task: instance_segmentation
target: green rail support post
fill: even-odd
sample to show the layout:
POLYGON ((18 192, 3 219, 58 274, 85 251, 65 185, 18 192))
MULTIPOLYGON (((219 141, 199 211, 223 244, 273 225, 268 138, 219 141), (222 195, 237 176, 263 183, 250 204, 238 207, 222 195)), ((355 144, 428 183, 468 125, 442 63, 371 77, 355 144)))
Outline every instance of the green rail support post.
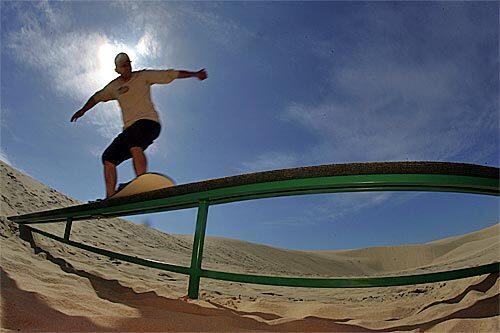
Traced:
POLYGON ((34 242, 33 241, 33 234, 32 236, 31 228, 23 224, 20 224, 19 227, 20 237, 21 239, 30 243, 34 242))
POLYGON ((72 225, 73 218, 71 217, 67 217, 66 222, 65 232, 64 235, 64 239, 66 242, 69 241, 70 234, 72 225))
POLYGON ((209 204, 208 200, 201 200, 199 203, 198 210, 195 234, 194 237, 193 248, 191 262, 189 283, 188 296, 191 299, 197 299, 198 297, 201 272, 201 268, 203 251, 205 235, 209 204))

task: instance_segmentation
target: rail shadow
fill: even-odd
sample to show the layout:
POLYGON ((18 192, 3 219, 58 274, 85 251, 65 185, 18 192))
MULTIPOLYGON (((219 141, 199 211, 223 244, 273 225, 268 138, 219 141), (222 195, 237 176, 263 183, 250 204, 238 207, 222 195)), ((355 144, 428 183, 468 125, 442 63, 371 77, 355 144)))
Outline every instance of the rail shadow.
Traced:
MULTIPOLYGON (((33 302, 29 312, 25 313, 29 325, 22 328, 33 329, 35 324, 37 330, 56 331, 121 331, 125 332, 136 331, 231 331, 239 330, 268 331, 303 331, 366 332, 375 332, 361 326, 338 323, 334 320, 315 317, 310 317, 279 324, 271 324, 244 316, 249 315, 258 316, 264 320, 272 320, 280 317, 273 314, 257 312, 246 313, 241 311, 236 311, 220 306, 209 308, 177 299, 170 299, 159 295, 153 291, 141 293, 121 284, 118 280, 107 279, 76 268, 64 259, 55 257, 37 245, 32 235, 25 235, 35 253, 43 253, 48 261, 59 266, 62 271, 87 279, 92 286, 97 296, 104 300, 136 309, 140 313, 139 317, 118 319, 109 327, 100 326, 95 324, 88 318, 80 316, 68 316, 39 302, 33 302), (57 318, 44 323, 44 318, 57 318), (60 326, 61 321, 68 325, 60 326)), ((14 305, 19 298, 11 293, 4 294, 9 304, 14 305)), ((15 281, 6 279, 7 283, 6 289, 15 290, 15 281)), ((15 329, 11 322, 7 321, 4 327, 15 329)), ((18 289, 17 293, 23 293, 34 294, 18 289)))

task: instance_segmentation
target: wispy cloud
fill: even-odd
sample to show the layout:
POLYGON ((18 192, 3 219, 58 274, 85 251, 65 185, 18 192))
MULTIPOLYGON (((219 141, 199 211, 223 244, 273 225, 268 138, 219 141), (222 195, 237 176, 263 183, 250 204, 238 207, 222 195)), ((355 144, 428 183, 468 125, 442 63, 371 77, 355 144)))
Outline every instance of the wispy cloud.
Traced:
POLYGON ((358 192, 356 193, 338 193, 327 196, 314 197, 314 200, 301 200, 302 211, 298 215, 291 217, 286 217, 270 221, 258 222, 269 227, 281 227, 285 225, 291 227, 297 227, 312 226, 322 224, 334 224, 341 223, 347 217, 351 217, 360 214, 369 209, 380 206, 381 204, 397 206, 414 199, 422 194, 421 192, 358 192))
POLYGON ((23 174, 28 176, 34 179, 36 179, 36 178, 24 169, 20 167, 12 161, 4 150, 0 147, 0 161, 2 161, 10 166, 23 174))
POLYGON ((275 152, 266 152, 261 155, 257 157, 257 159, 253 161, 243 162, 241 167, 238 170, 241 172, 246 173, 279 169, 286 168, 290 168, 296 166, 298 166, 299 160, 293 153, 275 152))
POLYGON ((494 132, 498 118, 489 105, 482 110, 477 110, 463 100, 464 93, 456 83, 461 78, 459 66, 443 64, 429 64, 414 66, 398 66, 387 60, 375 64, 359 63, 346 65, 332 76, 332 88, 337 92, 329 97, 327 102, 314 106, 298 103, 290 104, 282 118, 302 125, 320 139, 320 144, 312 149, 311 160, 317 160, 332 156, 341 161, 439 160, 447 160, 479 144, 485 132, 494 132))
POLYGON ((491 152, 493 144, 498 150, 498 140, 490 139, 498 134, 498 76, 487 73, 498 73, 498 30, 495 38, 484 31, 493 30, 484 22, 478 23, 468 9, 451 8, 456 21, 447 22, 441 9, 430 7, 417 15, 409 6, 396 10, 381 6, 379 10, 360 13, 358 19, 365 24, 361 29, 345 30, 330 40, 311 40, 311 49, 328 73, 326 82, 329 86, 329 93, 325 94, 323 102, 313 105, 296 102, 291 103, 283 113, 283 119, 299 123, 321 140, 306 158, 313 160, 322 160, 333 155, 336 161, 444 160, 453 160, 468 150, 491 152), (428 38, 408 37, 410 30, 428 38), (456 23, 460 21, 461 33, 456 32, 456 23), (418 17, 425 14, 425 25, 418 17), (355 36, 357 43, 346 43, 355 36), (327 52, 334 48, 334 56, 327 52), (490 50, 485 53, 485 44, 490 50), (484 82, 489 77, 494 81, 484 82))
MULTIPOLYGON (((358 29, 352 29, 352 16, 335 23, 336 27, 343 26, 345 30, 336 31, 330 39, 310 39, 310 46, 303 48, 311 52, 326 75, 310 83, 327 85, 326 93, 320 102, 312 105, 298 100, 290 102, 280 115, 281 121, 300 126, 315 138, 306 149, 287 151, 263 152, 254 158, 254 162, 242 163, 248 168, 290 167, 296 165, 376 161, 433 160, 455 161, 462 155, 469 157, 466 162, 480 162, 482 158, 491 157, 498 150, 498 77, 493 75, 492 82, 483 82, 488 73, 498 73, 498 53, 490 52, 483 56, 485 46, 499 42, 486 33, 482 22, 479 27, 465 9, 456 13, 464 32, 458 35, 453 26, 445 22, 440 11, 433 11, 423 26, 411 10, 395 12, 391 9, 358 14, 357 20, 364 25, 358 29), (410 37, 409 30, 401 33, 400 29, 412 29, 430 38, 424 40, 410 37), (491 92, 491 84, 497 88, 495 92, 491 92), (477 59, 486 59, 480 64, 477 59)), ((336 200, 335 204, 326 206, 322 215, 336 218, 387 202, 392 196, 388 193, 359 193, 336 200)))
POLYGON ((126 1, 112 4, 123 10, 124 15, 132 28, 144 35, 138 43, 138 50, 142 50, 147 45, 151 56, 156 56, 162 65, 169 59, 169 64, 182 62, 182 52, 190 51, 189 46, 177 35, 181 30, 183 34, 189 35, 191 30, 205 35, 205 39, 211 43, 223 47, 226 52, 238 52, 240 47, 257 36, 254 32, 229 17, 218 14, 219 4, 208 2, 199 2, 195 3, 183 2, 178 3, 166 2, 159 6, 157 2, 137 2, 126 1), (173 48, 177 49, 174 55, 173 48))
POLYGON ((207 37, 219 44, 224 46, 229 50, 237 51, 240 46, 245 44, 250 39, 254 38, 256 34, 248 29, 227 17, 223 17, 220 15, 210 11, 201 11, 195 8, 189 7, 185 12, 186 16, 192 16, 197 23, 205 27, 204 31, 207 33, 207 37))
POLYGON ((335 222, 345 216, 352 216, 366 209, 378 206, 392 198, 395 193, 385 192, 372 192, 368 193, 364 192, 358 193, 347 193, 337 194, 334 198, 328 199, 326 204, 315 207, 314 216, 321 216, 321 218, 330 222, 335 222))
MULTIPOLYGON (((9 34, 6 39, 6 47, 13 59, 32 67, 36 71, 43 74, 42 78, 59 95, 71 98, 75 103, 74 110, 61 110, 61 117, 68 121, 72 114, 78 110, 94 92, 100 89, 117 75, 114 71, 113 59, 117 52, 125 51, 131 55, 135 68, 155 66, 168 66, 182 61, 173 58, 173 50, 183 41, 172 34, 172 26, 184 25, 186 21, 204 26, 208 38, 227 47, 234 47, 234 43, 242 40, 246 30, 230 20, 224 19, 212 11, 204 11, 197 7, 186 4, 176 4, 175 16, 171 9, 172 4, 165 3, 160 6, 156 3, 113 2, 108 5, 122 15, 122 25, 131 27, 132 35, 138 36, 137 40, 126 43, 121 39, 115 39, 120 35, 118 31, 76 26, 70 6, 60 6, 56 3, 44 1, 18 7, 18 19, 21 24, 21 28, 9 34)), ((98 104, 98 112, 92 111, 78 122, 88 122, 96 126, 100 135, 107 139, 112 139, 122 128, 120 110, 115 102, 98 104)))
POLYGON ((276 228, 291 227, 295 227, 302 228, 306 226, 313 226, 318 224, 318 220, 317 217, 310 218, 308 217, 302 216, 300 217, 289 217, 285 218, 261 221, 254 223, 270 228, 276 228))
POLYGON ((144 34, 139 40, 136 46, 136 48, 139 54, 146 57, 156 57, 160 54, 161 50, 161 45, 155 37, 153 33, 148 29, 144 34))
POLYGON ((5 135, 4 131, 7 129, 8 131, 8 126, 6 126, 5 120, 6 114, 10 111, 6 108, 2 107, 0 110, 0 160, 1 160, 10 165, 12 165, 12 164, 4 150, 5 141, 4 140, 5 135))
MULTIPOLYGON (((135 58, 135 62, 138 66, 148 58, 157 56, 160 47, 151 29, 146 30, 135 45, 127 45, 120 41, 115 40, 100 31, 90 31, 80 29, 71 24, 71 12, 59 8, 48 2, 33 3, 30 11, 24 10, 18 14, 22 27, 7 37, 7 47, 13 59, 32 67, 36 71, 43 74, 42 78, 61 96, 68 97, 75 101, 75 109, 61 111, 61 117, 69 122, 70 116, 81 107, 93 93, 99 90, 115 77, 113 58, 118 52, 125 51, 135 58)), ((87 115, 79 121, 89 122, 97 126, 97 130, 105 139, 112 139, 122 128, 120 111, 116 103, 111 102, 98 105, 99 111, 87 115)))
POLYGON ((339 18, 335 25, 338 30, 328 39, 311 38, 309 48, 327 75, 319 80, 328 86, 321 102, 313 105, 296 101, 290 103, 282 113, 282 120, 300 124, 319 140, 309 149, 310 153, 297 152, 304 160, 330 162, 335 161, 445 160, 452 160, 468 151, 478 152, 467 161, 474 162, 498 149, 498 133, 498 75, 490 73, 498 73, 498 31, 485 20, 478 22, 472 7, 423 7, 417 13, 412 6, 402 6, 397 9, 391 6, 373 6, 351 16, 339 18), (353 28, 352 20, 358 21, 361 27, 353 28), (424 24, 420 17, 426 17, 424 24))
POLYGON ((12 162, 10 160, 7 156, 7 155, 0 146, 0 160, 12 166, 13 166, 12 162))
MULTIPOLYGON (((48 81, 49 86, 53 87, 56 93, 62 96, 67 96, 76 101, 75 110, 69 110, 61 111, 61 117, 69 118, 96 91, 104 86, 109 78, 109 73, 103 73, 102 65, 97 57, 100 47, 111 42, 106 36, 98 32, 87 33, 72 29, 68 14, 61 10, 55 10, 47 1, 34 4, 32 11, 27 11, 21 14, 22 28, 12 33, 8 37, 6 46, 16 60, 30 66, 35 70, 43 74, 42 79, 48 81)), ((95 113, 90 117, 86 117, 86 121, 90 121, 99 127, 99 132, 107 138, 112 137, 120 127, 120 118, 114 107, 110 105, 105 105, 102 112, 95 113)))

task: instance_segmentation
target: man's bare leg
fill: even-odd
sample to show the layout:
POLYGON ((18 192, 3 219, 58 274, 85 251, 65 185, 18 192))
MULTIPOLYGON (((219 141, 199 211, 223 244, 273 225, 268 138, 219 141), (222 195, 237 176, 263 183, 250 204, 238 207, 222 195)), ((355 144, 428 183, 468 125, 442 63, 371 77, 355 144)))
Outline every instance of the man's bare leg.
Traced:
POLYGON ((104 161, 104 176, 106 185, 106 189, 107 197, 111 196, 115 193, 115 189, 117 180, 117 176, 116 167, 115 165, 108 161, 104 161))
POLYGON ((139 176, 143 174, 147 171, 147 160, 142 148, 140 147, 131 147, 130 150, 133 160, 133 164, 136 175, 137 176, 139 176))

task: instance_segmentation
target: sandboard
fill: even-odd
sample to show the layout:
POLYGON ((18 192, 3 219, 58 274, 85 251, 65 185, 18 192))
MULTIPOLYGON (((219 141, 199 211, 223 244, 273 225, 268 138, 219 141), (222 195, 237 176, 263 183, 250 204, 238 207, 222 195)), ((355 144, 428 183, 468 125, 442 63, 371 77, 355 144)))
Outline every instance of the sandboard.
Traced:
POLYGON ((107 199, 121 198, 141 193, 162 189, 168 187, 175 186, 175 182, 170 178, 168 176, 157 173, 146 173, 129 182, 121 185, 118 191, 107 199))

